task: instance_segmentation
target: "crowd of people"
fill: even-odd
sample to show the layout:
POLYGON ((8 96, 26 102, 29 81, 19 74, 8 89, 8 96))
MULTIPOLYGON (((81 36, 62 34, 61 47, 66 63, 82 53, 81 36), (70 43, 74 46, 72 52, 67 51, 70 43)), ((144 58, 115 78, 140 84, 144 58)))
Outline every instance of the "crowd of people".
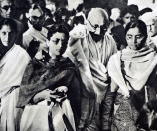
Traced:
POLYGON ((76 9, 70 10, 65 6, 66 2, 61 4, 53 0, 28 0, 24 1, 0 0, 0 131, 95 131, 157 131, 157 59, 157 11, 147 8, 139 11, 138 6, 133 4, 122 8, 112 8, 114 9, 96 7, 86 8, 83 2, 79 4, 76 9), (23 5, 23 9, 18 8, 20 4, 23 5))

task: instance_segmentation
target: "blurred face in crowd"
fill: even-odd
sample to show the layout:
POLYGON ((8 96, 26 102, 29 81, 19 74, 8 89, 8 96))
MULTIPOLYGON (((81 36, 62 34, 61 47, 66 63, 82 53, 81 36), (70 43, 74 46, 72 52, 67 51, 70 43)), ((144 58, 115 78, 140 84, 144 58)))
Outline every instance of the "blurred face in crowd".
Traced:
POLYGON ((53 15, 56 10, 56 8, 55 3, 50 0, 46 0, 46 8, 50 10, 53 15))
POLYGON ((28 15, 30 23, 32 24, 35 29, 41 31, 42 28, 45 21, 45 17, 44 13, 40 7, 38 6, 32 6, 32 7, 29 11, 28 15))
POLYGON ((124 24, 125 25, 129 23, 130 22, 134 21, 136 19, 134 15, 129 13, 126 13, 122 18, 122 20, 124 24))
POLYGON ((63 56, 61 55, 65 52, 67 44, 66 45, 67 40, 66 35, 63 33, 57 32, 54 34, 53 35, 50 39, 50 40, 48 44, 49 46, 50 56, 56 58, 54 57, 63 56))
POLYGON ((5 18, 9 18, 12 17, 13 9, 13 3, 11 1, 7 0, 2 0, 0 3, 1 12, 1 16, 5 18))
POLYGON ((1 29, 0 30, 0 38, 1 42, 4 46, 9 47, 13 45, 16 39, 16 33, 12 31, 12 30, 9 25, 3 25, 1 29))
POLYGON ((147 33, 149 38, 151 38, 151 37, 156 35, 157 33, 157 19, 156 15, 157 17, 156 12, 148 12, 144 14, 139 18, 144 21, 147 27, 147 33))
POLYGON ((145 38, 143 34, 139 31, 139 28, 135 27, 133 28, 131 28, 127 31, 126 36, 126 40, 129 48, 133 50, 137 50, 141 49, 144 45, 146 43, 143 43, 144 38, 145 38))
POLYGON ((111 10, 111 14, 110 18, 115 21, 120 17, 120 9, 118 8, 114 8, 111 10))
POLYGON ((154 19, 150 19, 150 20, 146 22, 148 34, 149 36, 153 36, 157 34, 157 20, 154 19))
POLYGON ((101 40, 104 36, 104 35, 107 30, 108 16, 105 10, 101 9, 92 9, 88 16, 89 26, 90 24, 91 30, 90 28, 90 33, 94 41, 97 42, 101 40))

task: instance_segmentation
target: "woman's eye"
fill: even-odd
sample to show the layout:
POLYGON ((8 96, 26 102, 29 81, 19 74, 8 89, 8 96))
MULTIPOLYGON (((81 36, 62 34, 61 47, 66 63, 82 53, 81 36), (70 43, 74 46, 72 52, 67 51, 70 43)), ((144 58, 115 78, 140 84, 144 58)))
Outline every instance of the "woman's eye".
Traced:
POLYGON ((135 36, 137 37, 135 38, 139 39, 143 37, 142 35, 135 36))
POLYGON ((154 26, 156 24, 154 23, 151 25, 154 26))
POLYGON ((2 35, 6 35, 6 32, 2 32, 2 35))
POLYGON ((131 39, 133 37, 131 36, 127 36, 128 39, 131 39))
POLYGON ((142 38, 140 36, 136 36, 136 39, 142 38))

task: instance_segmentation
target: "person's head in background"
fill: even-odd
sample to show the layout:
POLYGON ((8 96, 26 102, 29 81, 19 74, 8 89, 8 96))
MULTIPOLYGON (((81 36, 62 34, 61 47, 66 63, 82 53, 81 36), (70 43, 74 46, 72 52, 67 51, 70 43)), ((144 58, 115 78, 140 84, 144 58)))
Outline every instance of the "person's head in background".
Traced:
POLYGON ((57 24, 66 23, 68 22, 69 15, 69 11, 65 8, 58 8, 54 14, 54 17, 55 21, 57 24))
POLYGON ((42 7, 41 8, 40 4, 36 3, 32 3, 27 13, 26 12, 26 17, 27 17, 29 22, 33 27, 34 28, 37 30, 41 31, 42 28, 44 24, 45 20, 45 14, 42 7))
POLYGON ((111 14, 110 19, 114 21, 117 21, 118 20, 120 16, 120 12, 121 12, 119 8, 112 8, 111 10, 111 14))
POLYGON ((14 14, 14 4, 12 0, 0 0, 0 13, 1 17, 6 18, 12 18, 14 14))
POLYGON ((137 18, 139 17, 140 13, 138 6, 139 5, 133 4, 127 6, 134 12, 134 13, 137 18))
POLYGON ((126 7, 121 10, 120 17, 120 22, 124 27, 130 22, 132 22, 138 19, 138 15, 137 10, 134 10, 134 8, 129 6, 126 7))
POLYGON ((142 21, 140 20, 136 20, 138 21, 131 22, 126 25, 125 32, 126 40, 129 48, 133 50, 139 50, 144 47, 145 47, 147 38, 147 29, 146 24, 142 21))
POLYGON ((80 24, 84 25, 85 23, 84 17, 81 15, 79 16, 75 16, 73 19, 73 23, 72 21, 73 25, 74 26, 75 26, 79 24, 80 24))
POLYGON ((14 20, 13 20, 9 18, 4 18, 0 20, 0 43, 8 49, 9 49, 14 45, 16 38, 17 30, 17 26, 14 20))
POLYGON ((148 36, 152 37, 157 35, 157 16, 156 18, 157 14, 154 13, 156 12, 149 12, 144 14, 139 18, 142 20, 146 23, 147 27, 148 36))
POLYGON ((89 30, 92 37, 95 42, 97 42, 103 39, 106 32, 108 28, 109 24, 109 17, 107 11, 103 10, 105 9, 99 8, 92 8, 89 13, 87 18, 88 22, 89 30))
POLYGON ((46 6, 46 8, 50 10, 52 15, 53 14, 54 14, 56 10, 56 2, 55 4, 54 0, 45 0, 46 6))
POLYGON ((49 49, 49 53, 52 59, 57 59, 61 57, 62 57, 62 56, 66 50, 68 44, 69 36, 69 31, 65 25, 58 25, 58 26, 53 32, 49 32, 48 35, 48 37, 49 41, 47 42, 49 49))

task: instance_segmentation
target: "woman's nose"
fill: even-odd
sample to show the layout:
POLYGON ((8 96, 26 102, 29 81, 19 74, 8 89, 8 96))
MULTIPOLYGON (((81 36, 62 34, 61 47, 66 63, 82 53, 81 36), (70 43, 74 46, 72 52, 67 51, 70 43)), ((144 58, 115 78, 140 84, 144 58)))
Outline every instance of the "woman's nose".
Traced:
POLYGON ((152 30, 152 25, 149 26, 150 30, 151 32, 152 30))
POLYGON ((132 40, 133 43, 137 43, 137 41, 136 37, 133 37, 132 40))
POLYGON ((62 42, 63 41, 59 40, 58 45, 61 49, 62 46, 62 42))
POLYGON ((9 39, 9 34, 7 33, 5 37, 5 40, 8 41, 9 39))

